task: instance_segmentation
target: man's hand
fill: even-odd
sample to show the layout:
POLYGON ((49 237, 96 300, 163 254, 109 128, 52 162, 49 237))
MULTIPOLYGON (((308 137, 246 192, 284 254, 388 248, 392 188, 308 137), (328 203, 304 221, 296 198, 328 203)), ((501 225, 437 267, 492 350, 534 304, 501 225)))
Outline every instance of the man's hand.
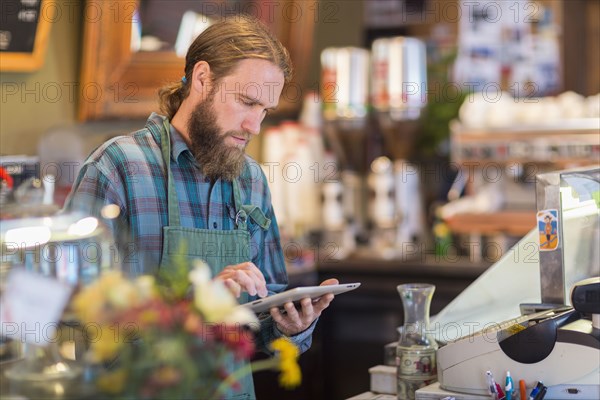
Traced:
POLYGON ((261 272, 252 262, 246 262, 239 264, 225 267, 220 273, 215 276, 215 279, 221 279, 230 291, 238 298, 240 297, 242 290, 253 296, 257 295, 261 298, 267 296, 268 292, 263 274, 261 272))
MULTIPOLYGON (((314 320, 320 316, 322 311, 328 307, 334 297, 332 293, 320 297, 315 303, 309 298, 305 298, 301 300, 301 310, 297 310, 293 303, 289 302, 284 305, 285 313, 283 313, 276 307, 270 309, 270 313, 278 328, 284 335, 289 336, 295 335, 307 329, 312 324, 314 320)), ((328 285, 335 285, 339 283, 337 279, 329 279, 321 283, 321 286, 328 285)))

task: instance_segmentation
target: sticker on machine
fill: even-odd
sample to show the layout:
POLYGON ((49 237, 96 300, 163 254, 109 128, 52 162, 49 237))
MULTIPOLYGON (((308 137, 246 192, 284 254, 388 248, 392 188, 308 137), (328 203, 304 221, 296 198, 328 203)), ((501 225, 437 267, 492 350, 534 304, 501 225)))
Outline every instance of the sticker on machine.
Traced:
POLYGON ((539 211, 537 214, 537 222, 539 237, 539 247, 540 251, 552 251, 557 249, 559 244, 558 229, 558 210, 553 209, 539 211))

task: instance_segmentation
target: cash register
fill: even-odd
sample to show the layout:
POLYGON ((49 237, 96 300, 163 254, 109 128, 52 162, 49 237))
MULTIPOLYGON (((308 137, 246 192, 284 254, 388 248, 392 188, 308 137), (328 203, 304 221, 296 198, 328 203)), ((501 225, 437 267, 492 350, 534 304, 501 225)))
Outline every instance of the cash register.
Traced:
POLYGON ((451 391, 456 392, 487 395, 488 391, 484 373, 489 370, 498 378, 503 378, 507 370, 516 378, 525 380, 530 387, 540 379, 548 389, 546 399, 600 399, 600 278, 596 277, 579 282, 573 287, 571 299, 573 307, 562 307, 525 315, 482 330, 441 347, 437 352, 438 368, 438 379, 442 388, 451 391))
POLYGON ((540 174, 536 178, 537 211, 538 221, 534 229, 431 321, 441 344, 437 354, 438 387, 445 392, 474 395, 489 396, 490 390, 486 374, 488 370, 503 387, 504 378, 509 370, 518 390, 521 379, 526 383, 527 393, 540 381, 547 387, 544 399, 600 399, 600 274, 600 167, 540 174))

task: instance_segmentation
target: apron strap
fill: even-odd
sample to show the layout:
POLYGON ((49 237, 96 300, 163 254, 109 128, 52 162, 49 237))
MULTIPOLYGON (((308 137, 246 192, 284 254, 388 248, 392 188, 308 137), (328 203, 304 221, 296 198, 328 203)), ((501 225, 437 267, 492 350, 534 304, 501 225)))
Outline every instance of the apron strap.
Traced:
POLYGON ((243 205, 241 198, 241 191, 239 182, 236 178, 232 183, 233 183, 234 206, 236 211, 235 222, 237 229, 246 229, 247 218, 249 217, 264 230, 266 230, 270 227, 271 220, 265 216, 260 207, 253 205, 243 205))
POLYGON ((177 227, 181 226, 180 219, 180 209, 174 182, 174 178, 170 166, 171 153, 170 132, 170 126, 169 121, 165 118, 164 123, 163 130, 161 130, 161 147, 163 159, 166 165, 167 171, 167 196, 168 218, 168 226, 172 226, 177 227))
POLYGON ((232 182, 233 193, 234 203, 235 213, 236 211, 235 220, 235 224, 237 229, 246 230, 247 228, 247 222, 248 214, 246 210, 242 204, 241 196, 241 192, 240 185, 237 179, 234 179, 232 182))
POLYGON ((248 216, 258 225, 264 230, 268 229, 271 223, 271 220, 265 216, 261 209, 257 206, 251 205, 243 205, 242 208, 248 216))

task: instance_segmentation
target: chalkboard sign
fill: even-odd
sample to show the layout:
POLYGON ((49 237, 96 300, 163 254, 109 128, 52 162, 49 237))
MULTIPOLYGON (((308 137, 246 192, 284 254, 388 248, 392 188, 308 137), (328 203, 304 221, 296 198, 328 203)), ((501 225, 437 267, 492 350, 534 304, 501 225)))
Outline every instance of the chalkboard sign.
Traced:
POLYGON ((50 7, 54 5, 54 0, 1 0, 0 5, 0 71, 32 71, 40 68, 43 64, 50 24, 50 7))

